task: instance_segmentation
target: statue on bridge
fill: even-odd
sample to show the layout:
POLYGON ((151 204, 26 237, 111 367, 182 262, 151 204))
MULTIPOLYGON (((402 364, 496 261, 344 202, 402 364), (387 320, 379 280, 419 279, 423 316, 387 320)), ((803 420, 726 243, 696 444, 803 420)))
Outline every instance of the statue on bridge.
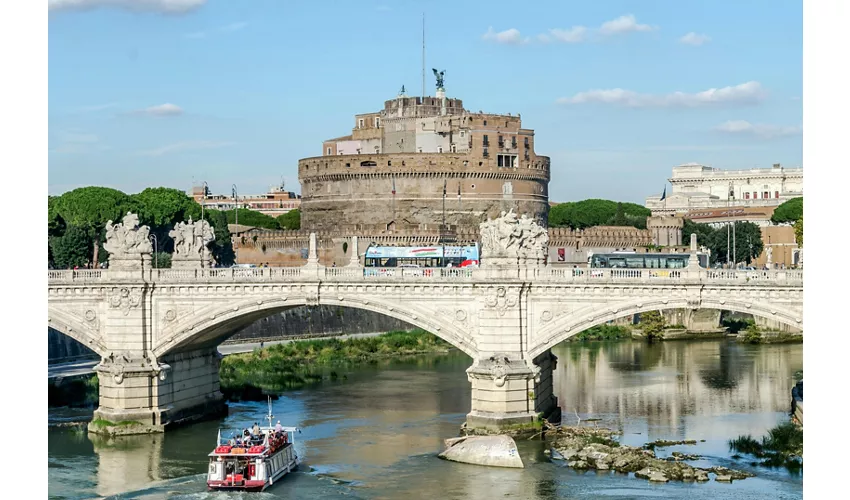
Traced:
POLYGON ((174 253, 172 259, 172 268, 196 268, 211 267, 211 253, 207 246, 215 239, 214 229, 206 220, 194 221, 190 218, 188 222, 180 222, 169 232, 169 236, 174 240, 174 253))
POLYGON ((549 239, 547 230, 525 214, 518 219, 512 208, 508 213, 503 211, 501 217, 494 220, 489 220, 480 224, 480 233, 482 261, 486 265, 491 264, 497 266, 524 265, 537 265, 545 262, 549 239))
POLYGON ((139 215, 128 212, 123 218, 122 222, 115 224, 110 220, 106 223, 106 240, 103 247, 110 255, 110 268, 137 268, 145 266, 145 262, 149 263, 153 248, 149 237, 149 226, 139 226, 139 215))

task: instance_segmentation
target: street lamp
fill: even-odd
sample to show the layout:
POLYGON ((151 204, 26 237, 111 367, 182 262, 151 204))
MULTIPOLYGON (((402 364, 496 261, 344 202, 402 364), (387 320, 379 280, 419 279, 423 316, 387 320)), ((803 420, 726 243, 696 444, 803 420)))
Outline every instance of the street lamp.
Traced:
POLYGON ((202 211, 202 220, 204 220, 205 216, 205 202, 207 194, 208 188, 208 184, 205 180, 202 185, 203 186, 202 211))
POLYGON ((151 234, 149 237, 154 246, 154 251, 155 267, 158 268, 158 246, 157 239, 155 234, 151 234))
MULTIPOLYGON (((239 229, 238 228, 238 198, 237 187, 234 183, 232 186, 232 196, 234 200, 235 204, 235 222, 234 226, 238 236, 239 229)), ((235 259, 238 263, 238 242, 234 247, 235 259)))

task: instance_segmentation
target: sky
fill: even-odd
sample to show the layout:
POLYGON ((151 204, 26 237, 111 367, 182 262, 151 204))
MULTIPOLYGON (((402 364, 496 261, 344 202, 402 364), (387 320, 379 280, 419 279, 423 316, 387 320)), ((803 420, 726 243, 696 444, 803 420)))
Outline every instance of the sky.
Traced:
POLYGON ((426 23, 426 93, 433 96, 436 84, 430 68, 445 70, 446 96, 460 98, 469 111, 521 114, 524 127, 535 130, 535 152, 551 157, 550 200, 562 202, 596 197, 639 203, 662 191, 674 165, 693 162, 724 169, 802 165, 802 2, 786 0, 674 2, 664 0, 548 1, 522 2, 493 0, 485 2, 383 0, 337 1, 259 0, 48 0, 49 64, 48 189, 53 196, 81 186, 101 185, 132 193, 154 185, 187 190, 205 180, 213 193, 229 194, 234 183, 240 195, 259 194, 284 180, 287 189, 299 192, 297 160, 321 154, 322 140, 349 134, 356 114, 377 111, 405 85, 410 96, 422 93, 422 12, 426 23))

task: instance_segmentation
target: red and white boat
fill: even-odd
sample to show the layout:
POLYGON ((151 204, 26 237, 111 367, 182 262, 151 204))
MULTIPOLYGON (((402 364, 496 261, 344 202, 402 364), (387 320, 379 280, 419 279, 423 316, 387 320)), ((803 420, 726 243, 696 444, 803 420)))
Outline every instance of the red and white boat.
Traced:
POLYGON ((252 436, 244 443, 241 436, 223 440, 219 428, 216 447, 209 455, 210 459, 207 482, 209 490, 263 491, 298 466, 300 462, 294 446, 294 437, 296 432, 301 432, 295 427, 280 427, 276 428, 272 426, 271 400, 269 403, 269 427, 261 428, 258 436, 252 436))

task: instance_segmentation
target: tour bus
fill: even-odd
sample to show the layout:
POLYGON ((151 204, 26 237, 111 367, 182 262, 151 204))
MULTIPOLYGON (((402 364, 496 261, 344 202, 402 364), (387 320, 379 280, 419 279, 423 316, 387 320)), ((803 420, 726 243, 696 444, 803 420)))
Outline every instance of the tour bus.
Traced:
MULTIPOLYGON (((681 269, 687 267, 690 255, 686 253, 642 253, 617 251, 612 253, 591 254, 588 258, 588 268, 619 268, 642 269, 681 269)), ((700 267, 708 268, 709 255, 704 253, 697 253, 700 267)))
POLYGON ((423 268, 454 267, 459 268, 476 266, 480 263, 478 244, 467 246, 432 246, 398 247, 377 246, 371 245, 367 248, 365 256, 365 266, 369 274, 392 275, 395 268, 423 268))

